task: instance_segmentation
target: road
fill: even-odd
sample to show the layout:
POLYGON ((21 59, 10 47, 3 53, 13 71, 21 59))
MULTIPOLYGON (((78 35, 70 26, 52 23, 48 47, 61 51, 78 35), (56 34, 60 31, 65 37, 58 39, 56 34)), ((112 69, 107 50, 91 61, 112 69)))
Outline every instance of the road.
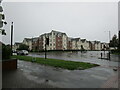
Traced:
MULTIPOLYGON (((35 63, 18 60, 18 69, 16 71, 12 72, 7 72, 3 73, 3 87, 12 88, 57 88, 55 87, 60 88, 107 88, 109 87, 105 84, 110 81, 110 83, 116 83, 114 84, 116 85, 112 84, 111 87, 118 87, 118 86, 115 79, 113 80, 109 80, 118 74, 118 71, 113 71, 113 67, 104 66, 100 66, 84 70, 76 70, 70 71, 72 70, 68 70, 46 66, 35 63), (46 81, 47 80, 49 81, 46 81)), ((118 77, 114 77, 117 78, 118 81, 118 77)))
MULTIPOLYGON (((120 62, 119 63, 120 57, 118 56, 113 55, 112 54, 110 62, 109 60, 98 59, 99 55, 100 57, 100 52, 92 52, 82 53, 82 54, 79 52, 69 52, 65 53, 57 52, 58 53, 53 52, 53 53, 50 52, 46 54, 48 54, 48 58, 54 58, 68 60, 84 62, 87 62, 99 64, 100 66, 84 70, 69 70, 57 68, 49 66, 46 66, 35 63, 18 60, 18 69, 14 71, 9 71, 3 72, 3 87, 6 88, 118 88, 118 80, 120 79, 118 75, 119 75, 118 72, 120 71, 120 68, 119 71, 116 71, 112 70, 115 68, 118 68, 120 62)), ((44 57, 44 53, 30 53, 29 56, 38 57, 44 57)))

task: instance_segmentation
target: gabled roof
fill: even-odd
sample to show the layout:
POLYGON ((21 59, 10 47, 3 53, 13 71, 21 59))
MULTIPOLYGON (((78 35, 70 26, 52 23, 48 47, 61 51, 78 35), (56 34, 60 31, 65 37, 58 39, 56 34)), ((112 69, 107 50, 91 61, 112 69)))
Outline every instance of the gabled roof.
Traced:
POLYGON ((53 30, 49 33, 54 32, 55 32, 55 33, 63 35, 63 34, 66 35, 66 33, 61 32, 54 30, 53 30))
POLYGON ((81 39, 79 38, 73 38, 70 40, 75 41, 79 41, 81 39))
POLYGON ((38 40, 38 37, 34 37, 36 38, 32 38, 32 40, 33 42, 38 40))
POLYGON ((24 38, 24 40, 29 41, 33 40, 31 39, 33 38, 24 38))
POLYGON ((41 34, 39 37, 51 34, 49 33, 43 33, 45 34, 41 34))
POLYGON ((17 42, 15 42, 15 45, 19 45, 23 43, 17 42))
POLYGON ((50 32, 62 33, 64 32, 55 31, 57 30, 53 30, 50 32))
POLYGON ((85 39, 81 39, 82 42, 85 42, 87 40, 85 39))
POLYGON ((61 33, 65 35, 67 34, 65 33, 61 33))
POLYGON ((54 30, 53 30, 49 33, 45 33, 40 35, 39 37, 47 35, 49 35, 53 32, 54 32, 58 35, 66 35, 66 33, 61 32, 54 30))
POLYGON ((97 44, 101 42, 99 41, 93 41, 97 44))

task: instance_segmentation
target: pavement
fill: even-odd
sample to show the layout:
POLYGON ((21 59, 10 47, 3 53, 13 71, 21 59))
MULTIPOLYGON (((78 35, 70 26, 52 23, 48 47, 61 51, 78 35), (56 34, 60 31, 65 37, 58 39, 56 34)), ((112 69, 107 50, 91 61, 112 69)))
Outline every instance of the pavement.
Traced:
POLYGON ((118 75, 113 75, 115 76, 109 77, 111 78, 107 81, 106 82, 102 87, 103 88, 118 88, 119 87, 120 88, 118 84, 118 80, 119 82, 120 80, 118 77, 118 75))
POLYGON ((18 69, 13 71, 4 71, 3 73, 3 77, 2 84, 3 88, 118 88, 118 80, 120 80, 118 75, 119 75, 118 73, 120 70, 119 68, 118 71, 115 71, 112 69, 117 67, 115 66, 103 65, 84 70, 68 70, 64 69, 56 68, 50 66, 46 66, 35 63, 18 60, 18 69))
POLYGON ((2 81, 2 88, 53 88, 53 86, 49 85, 45 82, 41 83, 37 83, 33 80, 31 80, 27 78, 26 77, 24 74, 24 72, 23 72, 19 69, 10 71, 5 71, 3 72, 2 81))

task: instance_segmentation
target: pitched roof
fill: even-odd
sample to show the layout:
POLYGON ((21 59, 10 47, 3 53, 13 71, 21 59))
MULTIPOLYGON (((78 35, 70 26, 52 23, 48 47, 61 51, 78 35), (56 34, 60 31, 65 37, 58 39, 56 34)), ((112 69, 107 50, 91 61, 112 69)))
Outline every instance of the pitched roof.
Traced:
POLYGON ((32 40, 33 42, 38 40, 38 37, 34 37, 36 38, 32 38, 32 40))
POLYGON ((54 30, 50 31, 52 32, 56 32, 55 33, 63 35, 63 34, 66 35, 66 33, 61 32, 54 30))
POLYGON ((24 40, 29 41, 33 40, 31 39, 33 38, 24 38, 24 40))
POLYGON ((50 32, 62 33, 64 32, 55 31, 57 30, 53 30, 50 32))
POLYGON ((79 38, 73 38, 70 40, 75 41, 79 41, 81 39, 79 38))
POLYGON ((97 44, 101 42, 99 41, 93 41, 97 44))
POLYGON ((19 45, 23 43, 17 42, 15 42, 15 45, 19 45))
POLYGON ((81 39, 82 42, 85 42, 87 40, 85 39, 81 39))

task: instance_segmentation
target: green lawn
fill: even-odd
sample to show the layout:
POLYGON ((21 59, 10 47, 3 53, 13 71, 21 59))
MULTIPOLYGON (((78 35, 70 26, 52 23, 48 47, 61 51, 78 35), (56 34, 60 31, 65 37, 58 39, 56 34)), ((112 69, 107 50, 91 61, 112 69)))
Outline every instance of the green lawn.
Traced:
POLYGON ((111 54, 120 55, 120 52, 116 52, 114 53, 111 54))
MULTIPOLYGON (((36 59, 35 63, 39 63, 39 64, 51 66, 56 67, 62 68, 70 70, 82 70, 94 67, 98 66, 100 65, 87 63, 81 62, 72 61, 68 61, 57 59, 49 59, 51 58, 47 59, 41 58, 36 57, 36 59)), ((30 56, 21 56, 15 55, 10 58, 16 58, 20 60, 28 61, 32 61, 32 57, 30 56)))

